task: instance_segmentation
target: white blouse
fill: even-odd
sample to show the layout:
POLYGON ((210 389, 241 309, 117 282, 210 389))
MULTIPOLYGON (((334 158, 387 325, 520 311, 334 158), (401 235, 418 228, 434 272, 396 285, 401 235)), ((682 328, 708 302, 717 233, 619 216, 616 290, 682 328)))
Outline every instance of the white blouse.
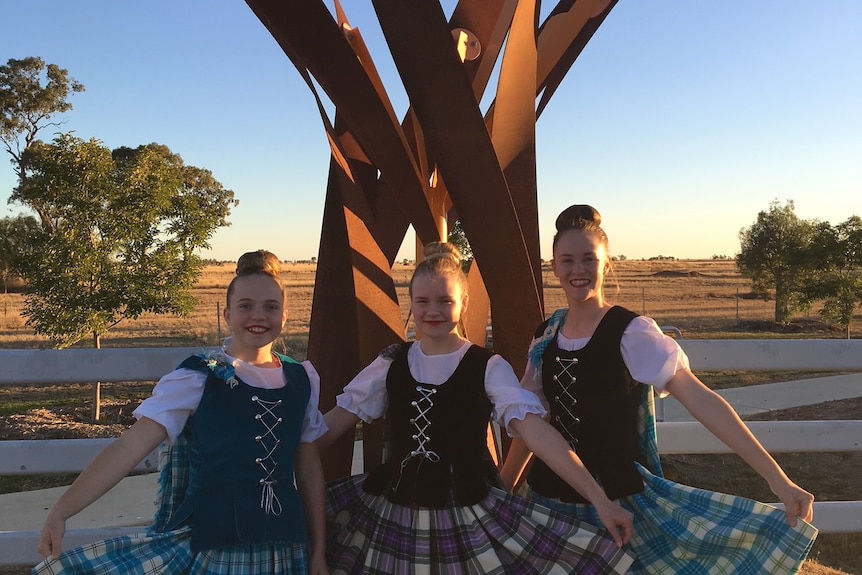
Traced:
MULTIPOLYGON (((485 391, 493 407, 492 418, 508 431, 510 436, 516 436, 507 426, 512 419, 523 420, 529 412, 544 418, 547 412, 536 395, 523 389, 520 385, 511 365, 499 355, 492 355, 486 366, 484 384, 485 391)), ((384 415, 387 405, 386 378, 393 359, 380 355, 353 379, 336 398, 337 405, 366 422, 370 422, 384 415)), ((427 355, 422 351, 420 341, 409 347, 407 360, 410 372, 415 380, 424 384, 436 386, 444 383, 449 379, 472 344, 466 341, 458 350, 447 354, 427 355)))
MULTIPOLYGON (((625 328, 621 341, 621 351, 624 362, 634 380, 647 385, 651 385, 660 396, 666 396, 665 385, 679 370, 690 369, 688 357, 675 340, 663 333, 654 320, 645 316, 638 316, 625 328)), ((521 383, 523 387, 539 396, 545 406, 549 405, 543 393, 541 378, 529 360, 521 383)), ((559 330, 557 336, 557 345, 564 351, 574 351, 584 348, 591 337, 573 339, 565 337, 559 330)))
MULTIPOLYGON (((170 443, 174 443, 184 428, 189 417, 195 412, 202 398, 207 374, 193 369, 178 369, 163 376, 157 383, 151 396, 145 400, 141 404, 132 414, 137 418, 146 417, 164 426, 167 432, 170 443)), ((301 443, 311 443, 324 434, 328 429, 319 410, 320 377, 309 361, 303 361, 302 365, 310 380, 310 397, 305 412, 300 439, 301 443)), ((224 354, 233 366, 237 377, 251 387, 274 389, 284 387, 286 382, 281 368, 265 368, 253 366, 241 360, 224 354)))

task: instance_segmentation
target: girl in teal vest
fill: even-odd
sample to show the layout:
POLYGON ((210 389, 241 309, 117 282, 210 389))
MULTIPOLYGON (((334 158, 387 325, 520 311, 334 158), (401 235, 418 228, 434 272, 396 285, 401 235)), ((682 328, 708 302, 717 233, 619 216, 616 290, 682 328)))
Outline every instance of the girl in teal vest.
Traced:
MULTIPOLYGON (((559 310, 537 329, 528 353, 529 359, 521 385, 539 395, 551 413, 551 422, 569 442, 609 496, 634 513, 633 549, 636 555, 633 574, 780 574, 796 572, 807 554, 817 532, 811 525, 813 496, 792 482, 746 427, 731 407, 690 372, 688 359, 675 340, 663 334, 654 321, 607 302, 603 295, 603 281, 610 268, 607 237, 600 226, 600 215, 590 206, 573 205, 558 216, 553 246, 553 270, 565 293, 568 309, 559 310), (739 497, 692 488, 663 479, 657 450, 652 391, 673 395, 706 427, 751 465, 767 482, 787 511, 739 497)), ((530 499, 589 522, 596 520, 595 509, 539 460, 531 466, 527 477, 530 499)), ((514 486, 527 461, 528 452, 516 438, 504 463, 503 478, 508 486, 514 486)))
POLYGON ((279 337, 287 317, 279 261, 274 254, 261 250, 244 254, 237 263, 237 274, 228 287, 224 318, 232 333, 224 349, 191 357, 157 383, 152 395, 134 412, 139 421, 95 458, 51 509, 42 532, 37 550, 47 559, 33 570, 35 574, 125 575, 131 573, 190 575, 241 573, 246 574, 326 574, 323 472, 315 441, 327 430, 318 408, 319 378, 312 365, 272 352, 273 342, 279 337), (119 537, 62 552, 62 542, 66 520, 94 501, 125 477, 143 457, 166 439, 170 445, 160 477, 160 503, 153 526, 140 535, 119 537))
POLYGON ((449 244, 433 243, 425 247, 425 260, 418 265, 409 286, 418 341, 389 347, 347 385, 325 418, 330 431, 319 442, 324 446, 343 433, 352 433, 359 420, 369 422, 385 415, 389 438, 386 462, 369 473, 333 481, 327 488, 327 558, 333 574, 367 575, 431 573, 442 574, 490 573, 519 575, 624 573, 633 560, 625 546, 631 536, 631 514, 609 500, 559 434, 543 420, 546 412, 534 394, 522 390, 509 362, 464 338, 459 331, 460 318, 468 303, 465 278, 456 249, 449 244), (593 525, 605 525, 607 532, 504 491, 487 446, 487 427, 492 418, 512 435, 519 435, 600 511, 593 525))

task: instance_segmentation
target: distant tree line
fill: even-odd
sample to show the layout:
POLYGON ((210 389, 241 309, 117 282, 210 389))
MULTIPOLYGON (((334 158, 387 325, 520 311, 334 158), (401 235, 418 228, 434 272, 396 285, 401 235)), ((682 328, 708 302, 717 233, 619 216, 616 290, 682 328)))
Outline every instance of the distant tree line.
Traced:
POLYGON ((776 200, 771 203, 769 209, 759 213, 755 222, 739 232, 741 247, 736 259, 738 268, 743 276, 751 279, 754 292, 766 298, 775 298, 775 322, 788 323, 795 313, 808 311, 814 302, 823 301, 821 315, 825 321, 844 327, 849 337, 854 311, 862 306, 862 218, 854 214, 845 221, 834 225, 814 219, 805 221, 796 215, 793 200, 788 200, 783 206, 776 200))
POLYGON ((67 71, 33 56, 20 60, 11 59, 0 68, 0 140, 12 163, 18 181, 8 200, 31 212, 0 219, 0 270, 5 292, 8 280, 17 276, 27 283, 24 315, 36 333, 48 336, 57 347, 68 347, 89 336, 98 349, 101 336, 123 319, 136 318, 146 312, 186 315, 193 310, 195 302, 191 292, 204 263, 195 251, 206 247, 218 227, 227 226, 231 208, 237 205, 233 191, 224 188, 207 169, 185 165, 181 157, 166 146, 155 143, 109 150, 97 139, 84 140, 62 131, 49 143, 38 138, 41 130, 62 125, 55 115, 71 110, 70 95, 84 91, 84 86, 70 77, 67 71))

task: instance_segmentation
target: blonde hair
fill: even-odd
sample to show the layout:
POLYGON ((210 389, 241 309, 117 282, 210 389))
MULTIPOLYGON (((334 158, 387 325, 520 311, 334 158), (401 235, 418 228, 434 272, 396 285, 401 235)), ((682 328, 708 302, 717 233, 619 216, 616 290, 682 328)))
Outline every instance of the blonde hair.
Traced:
POLYGON ((265 275, 271 277, 279 286, 282 290, 282 298, 284 294, 283 284, 280 278, 281 266, 280 260, 273 253, 266 250, 261 249, 251 252, 247 252, 241 255, 238 260, 234 278, 231 281, 227 289, 227 302, 229 306, 231 298, 234 289, 235 283, 239 278, 254 275, 265 275))
POLYGON ((409 284, 409 293, 412 298, 413 285, 416 278, 427 275, 436 277, 446 274, 453 274, 457 279, 463 294, 467 294, 467 279, 461 267, 461 254, 457 247, 447 242, 432 242, 425 245, 423 252, 425 259, 417 265, 409 284))

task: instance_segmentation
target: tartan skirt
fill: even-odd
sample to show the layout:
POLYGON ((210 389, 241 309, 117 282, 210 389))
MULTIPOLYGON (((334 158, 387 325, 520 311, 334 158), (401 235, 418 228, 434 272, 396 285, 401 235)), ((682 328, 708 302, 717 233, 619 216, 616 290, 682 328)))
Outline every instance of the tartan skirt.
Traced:
POLYGON ((495 574, 539 575, 554 574, 598 574, 625 573, 634 558, 626 548, 620 549, 604 531, 495 487, 483 501, 471 506, 453 506, 442 509, 414 508, 389 502, 384 495, 367 494, 362 487, 367 473, 330 482, 327 486, 327 561, 332 575, 495 574))
POLYGON ((44 561, 31 570, 34 575, 265 575, 306 575, 308 570, 305 546, 301 544, 261 544, 239 545, 194 553, 189 548, 191 528, 185 527, 175 531, 115 537, 66 551, 55 559, 44 561))
MULTIPOLYGON (((618 500, 620 505, 634 513, 634 534, 630 545, 636 556, 631 573, 638 575, 722 575, 791 574, 797 572, 808 553, 817 534, 817 528, 798 518, 796 527, 790 527, 783 510, 749 499, 685 486, 651 474, 646 468, 637 465, 644 480, 644 491, 618 500)), ((566 503, 530 492, 527 498, 587 522, 598 521, 594 506, 583 504, 566 503)))

